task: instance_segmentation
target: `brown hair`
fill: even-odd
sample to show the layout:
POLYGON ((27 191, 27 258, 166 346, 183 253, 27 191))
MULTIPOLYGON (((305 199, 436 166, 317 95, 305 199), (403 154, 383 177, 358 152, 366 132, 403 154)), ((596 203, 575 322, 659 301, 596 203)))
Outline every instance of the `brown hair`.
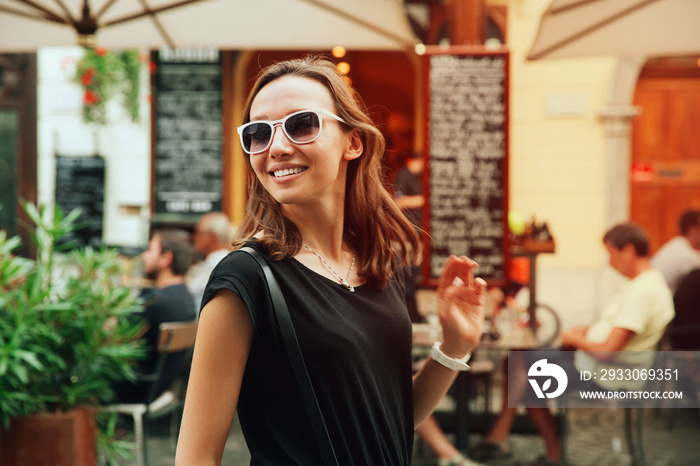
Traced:
POLYGON ((187 272, 194 258, 194 249, 191 242, 191 236, 187 231, 180 229, 172 229, 167 228, 152 231, 152 237, 158 235, 161 249, 161 253, 170 251, 173 257, 171 265, 172 273, 178 276, 184 276, 187 272))
POLYGON ((633 223, 623 223, 615 226, 606 232, 603 238, 603 242, 609 244, 619 250, 623 249, 628 244, 632 244, 638 257, 646 257, 649 253, 649 241, 646 232, 640 226, 633 223))
POLYGON ((688 234, 691 228, 700 224, 700 211, 696 210, 686 210, 682 215, 679 221, 679 225, 682 236, 688 234))
MULTIPOLYGON (((396 204, 383 183, 381 161, 385 148, 385 141, 380 131, 376 128, 359 96, 345 82, 332 62, 320 56, 309 56, 302 59, 296 59, 275 63, 262 70, 253 86, 244 108, 244 123, 250 122, 250 112, 253 100, 264 86, 283 76, 293 76, 311 79, 320 83, 327 89, 334 103, 336 113, 345 121, 348 131, 355 130, 363 142, 363 154, 348 163, 346 188, 344 239, 357 254, 358 275, 370 283, 383 288, 399 266, 408 263, 417 263, 420 242, 414 228, 396 204)), ((263 235, 257 242, 268 252, 274 261, 295 256, 302 246, 302 238, 295 224, 283 215, 280 205, 264 188, 253 171, 248 154, 245 158, 248 169, 248 193, 247 214, 237 233, 237 238, 247 238, 261 230, 263 235)), ((246 239, 239 239, 233 242, 234 249, 240 248, 246 239)))

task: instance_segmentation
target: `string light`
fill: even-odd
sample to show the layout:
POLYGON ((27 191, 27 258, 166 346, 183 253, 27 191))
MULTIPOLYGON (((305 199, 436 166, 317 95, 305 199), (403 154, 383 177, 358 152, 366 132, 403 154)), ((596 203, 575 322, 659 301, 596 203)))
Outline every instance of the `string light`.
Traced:
POLYGON ((344 47, 340 46, 334 46, 332 50, 332 55, 336 58, 341 58, 345 56, 346 54, 346 50, 344 47))
POLYGON ((337 68, 340 73, 344 75, 347 75, 350 71, 350 67, 349 63, 345 62, 341 62, 337 64, 337 68))

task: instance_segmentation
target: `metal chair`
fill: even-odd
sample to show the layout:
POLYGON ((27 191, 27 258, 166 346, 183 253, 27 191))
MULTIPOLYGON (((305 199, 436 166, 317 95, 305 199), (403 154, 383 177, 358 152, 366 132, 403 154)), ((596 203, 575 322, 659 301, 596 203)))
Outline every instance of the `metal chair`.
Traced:
POLYGON ((182 398, 177 396, 173 390, 169 389, 158 395, 158 383, 162 376, 165 368, 167 358, 169 354, 193 349, 197 328, 197 321, 188 322, 174 322, 162 323, 159 327, 158 354, 159 354, 155 372, 151 374, 140 374, 137 380, 150 383, 147 403, 133 403, 117 404, 103 407, 99 409, 108 412, 116 412, 129 415, 133 418, 135 439, 137 448, 137 461, 140 466, 147 466, 148 419, 177 411, 181 408, 182 398))

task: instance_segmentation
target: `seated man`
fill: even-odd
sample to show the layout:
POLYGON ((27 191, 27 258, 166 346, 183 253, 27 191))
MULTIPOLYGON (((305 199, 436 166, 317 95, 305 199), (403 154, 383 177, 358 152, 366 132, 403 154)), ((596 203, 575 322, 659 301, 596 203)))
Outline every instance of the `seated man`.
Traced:
MULTIPOLYGON (((196 320, 196 313, 190 293, 184 283, 184 276, 192 260, 194 251, 190 243, 190 236, 186 231, 166 229, 154 232, 147 249, 142 255, 144 273, 147 278, 154 280, 154 288, 144 290, 141 294, 144 301, 144 311, 135 316, 147 322, 148 328, 144 336, 149 354, 148 358, 140 362, 136 369, 139 374, 154 374, 158 356, 157 348, 159 335, 159 324, 166 322, 184 322, 196 320)), ((115 403, 144 403, 153 400, 147 400, 150 384, 145 382, 132 383, 124 381, 112 385, 116 396, 115 403)), ((182 372, 186 356, 185 351, 168 355, 162 379, 158 382, 158 394, 168 389, 182 372)))
POLYGON ((692 270, 700 267, 700 214, 700 210, 687 210, 682 215, 679 221, 680 235, 673 238, 663 245, 651 259, 651 266, 661 271, 674 295, 681 280, 692 270))
MULTIPOLYGON (((605 234, 603 241, 609 255, 610 265, 629 280, 613 297, 602 313, 599 319, 590 326, 573 328, 562 335, 562 345, 564 349, 575 349, 576 369, 596 371, 595 367, 603 367, 613 351, 652 351, 656 349, 667 325, 673 318, 674 312, 672 295, 661 273, 649 265, 649 243, 645 231, 633 224, 622 224, 614 227, 605 234)), ((507 438, 514 419, 516 408, 509 408, 506 398, 501 414, 482 444, 472 450, 472 456, 481 461, 507 453, 507 438)), ((545 442, 546 456, 538 458, 535 465, 557 465, 561 459, 561 445, 556 431, 554 419, 548 408, 528 408, 528 413, 545 442)), ((524 376, 522 380, 513 381, 507 388, 512 396, 514 391, 520 390, 519 400, 528 385, 524 376)), ((605 386, 606 390, 618 388, 605 386)))
POLYGON ((686 275, 681 281, 674 295, 674 303, 676 315, 670 325, 667 333, 673 350, 696 351, 700 349, 700 268, 697 268, 686 275))

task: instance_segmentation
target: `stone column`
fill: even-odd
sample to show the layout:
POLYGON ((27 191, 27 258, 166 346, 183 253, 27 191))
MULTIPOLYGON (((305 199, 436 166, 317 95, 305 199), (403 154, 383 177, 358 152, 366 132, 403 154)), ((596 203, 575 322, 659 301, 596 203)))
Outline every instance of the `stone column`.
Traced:
POLYGON ((617 62, 610 84, 607 97, 607 104, 602 107, 599 113, 599 117, 603 123, 605 134, 605 200, 606 204, 605 219, 605 227, 607 228, 619 223, 628 221, 630 216, 630 184, 631 140, 632 120, 641 113, 641 108, 632 104, 639 74, 646 60, 646 57, 621 57, 617 62))
POLYGON ((605 225, 606 229, 614 225, 628 220, 630 213, 630 174, 631 152, 631 132, 633 119, 641 113, 641 108, 631 105, 621 106, 604 106, 599 114, 604 126, 605 136, 605 196, 606 205, 605 218, 605 225))

